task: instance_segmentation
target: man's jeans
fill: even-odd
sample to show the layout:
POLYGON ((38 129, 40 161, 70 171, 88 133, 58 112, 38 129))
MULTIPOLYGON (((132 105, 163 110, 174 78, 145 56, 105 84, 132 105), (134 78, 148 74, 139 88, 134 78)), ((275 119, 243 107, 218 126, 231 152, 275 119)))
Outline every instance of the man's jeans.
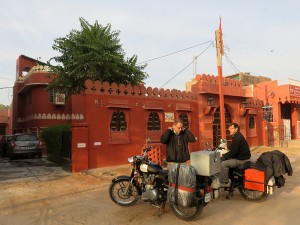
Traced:
POLYGON ((235 168, 246 163, 246 162, 250 160, 247 160, 230 159, 228 160, 222 161, 221 164, 220 181, 221 183, 225 183, 229 182, 228 173, 229 175, 229 168, 235 168))

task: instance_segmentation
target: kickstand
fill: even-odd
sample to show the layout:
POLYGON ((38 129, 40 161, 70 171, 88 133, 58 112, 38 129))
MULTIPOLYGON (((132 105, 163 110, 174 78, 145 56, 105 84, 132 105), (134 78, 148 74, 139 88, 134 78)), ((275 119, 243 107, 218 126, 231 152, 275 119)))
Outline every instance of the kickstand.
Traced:
POLYGON ((163 206, 163 207, 158 209, 158 212, 157 217, 160 218, 165 211, 165 206, 163 206))
POLYGON ((228 196, 227 194, 226 199, 231 199, 229 198, 233 197, 234 188, 230 187, 231 188, 225 188, 226 191, 228 191, 228 196))
POLYGON ((157 208, 157 213, 156 215, 159 219, 165 211, 165 205, 158 207, 157 208))

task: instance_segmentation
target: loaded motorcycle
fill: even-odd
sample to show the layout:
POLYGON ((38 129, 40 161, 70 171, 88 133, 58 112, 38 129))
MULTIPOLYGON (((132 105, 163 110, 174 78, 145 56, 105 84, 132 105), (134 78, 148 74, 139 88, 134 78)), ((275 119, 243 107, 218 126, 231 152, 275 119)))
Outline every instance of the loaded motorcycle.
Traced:
MULTIPOLYGON (((265 176, 265 171, 257 170, 254 162, 249 161, 246 163, 236 168, 230 168, 229 173, 229 178, 231 181, 230 187, 221 187, 226 191, 228 191, 228 195, 225 197, 228 199, 233 196, 233 192, 237 189, 245 200, 251 201, 258 202, 266 200, 268 196, 273 194, 274 190, 275 182, 275 178, 271 177, 267 182, 265 176)), ((213 190, 213 197, 218 198, 220 194, 219 191, 221 189, 219 179, 219 174, 215 174, 212 178, 211 186, 213 190)), ((209 149, 209 150, 221 153, 222 154, 228 151, 224 149, 224 146, 227 145, 227 141, 225 139, 221 139, 220 144, 215 150, 209 149)))
POLYGON ((163 169, 161 166, 148 159, 148 153, 151 149, 151 146, 143 150, 144 152, 142 156, 134 156, 128 159, 132 167, 130 176, 119 176, 113 179, 109 189, 109 194, 112 201, 121 206, 129 206, 134 204, 140 199, 159 209, 159 212, 165 208, 166 203, 169 203, 172 211, 178 218, 188 221, 198 218, 202 213, 204 207, 208 204, 211 199, 212 193, 211 195, 210 178, 208 177, 200 176, 196 175, 196 183, 195 194, 190 205, 186 207, 179 202, 173 203, 167 201, 168 191, 169 187, 168 176, 168 171, 163 169))

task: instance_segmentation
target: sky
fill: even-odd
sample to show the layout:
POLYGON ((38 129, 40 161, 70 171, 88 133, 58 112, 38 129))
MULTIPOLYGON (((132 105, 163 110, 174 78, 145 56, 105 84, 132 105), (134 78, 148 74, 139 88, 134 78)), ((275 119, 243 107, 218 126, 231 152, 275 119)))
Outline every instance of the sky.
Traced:
POLYGON ((2 1, 0 11, 0 104, 9 105, 12 100, 12 87, 16 78, 16 61, 19 56, 23 55, 46 62, 52 57, 60 54, 52 49, 55 38, 66 37, 72 29, 80 30, 80 16, 93 25, 96 21, 103 26, 110 24, 115 31, 120 31, 119 39, 127 58, 137 54, 139 63, 147 62, 147 66, 144 71, 150 76, 144 81, 147 87, 185 90, 185 83, 190 81, 198 74, 218 75, 215 42, 215 31, 219 26, 219 18, 222 17, 222 29, 225 54, 222 59, 223 76, 231 75, 239 72, 248 72, 253 75, 264 76, 283 83, 288 79, 300 80, 299 38, 300 34, 300 0, 253 0, 249 1, 231 0, 217 0, 213 1, 201 0, 125 0, 14 0, 2 1))

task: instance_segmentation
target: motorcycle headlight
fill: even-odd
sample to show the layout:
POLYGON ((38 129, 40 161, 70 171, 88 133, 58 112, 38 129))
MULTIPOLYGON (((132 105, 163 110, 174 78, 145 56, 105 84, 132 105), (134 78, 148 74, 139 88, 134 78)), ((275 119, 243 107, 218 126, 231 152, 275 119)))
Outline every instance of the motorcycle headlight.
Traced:
POLYGON ((131 158, 128 158, 129 163, 132 164, 134 160, 133 157, 129 157, 131 158))

